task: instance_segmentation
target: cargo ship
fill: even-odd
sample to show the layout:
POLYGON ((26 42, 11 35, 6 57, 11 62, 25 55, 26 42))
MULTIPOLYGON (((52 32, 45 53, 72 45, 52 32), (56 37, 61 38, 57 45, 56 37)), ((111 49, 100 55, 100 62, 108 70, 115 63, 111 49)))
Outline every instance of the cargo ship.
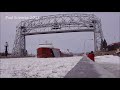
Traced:
POLYGON ((39 47, 37 49, 37 57, 39 58, 43 58, 56 57, 61 57, 61 53, 60 49, 56 48, 54 48, 52 44, 39 44, 39 47))

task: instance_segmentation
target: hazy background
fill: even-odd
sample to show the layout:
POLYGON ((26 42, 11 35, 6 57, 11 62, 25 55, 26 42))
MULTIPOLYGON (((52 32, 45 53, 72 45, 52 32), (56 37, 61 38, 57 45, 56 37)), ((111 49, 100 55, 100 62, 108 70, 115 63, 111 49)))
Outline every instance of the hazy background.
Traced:
MULTIPOLYGON (((102 28, 104 36, 108 44, 114 43, 115 42, 119 42, 120 40, 120 13, 118 12, 0 12, 0 52, 4 52, 5 47, 4 49, 5 42, 8 42, 9 46, 8 50, 10 51, 8 52, 12 52, 13 44, 15 39, 16 31, 16 27, 21 21, 21 19, 10 19, 6 18, 7 16, 11 17, 14 16, 18 17, 22 17, 29 16, 27 17, 34 16, 43 16, 59 14, 79 13, 81 13, 94 14, 101 19, 102 23, 102 28)), ((38 35, 26 36, 26 47, 28 51, 29 54, 36 54, 36 49, 37 49, 39 44, 41 43, 45 43, 45 41, 48 41, 49 43, 53 43, 54 47, 59 48, 64 52, 68 52, 67 51, 68 48, 71 52, 78 53, 83 52, 84 50, 84 41, 87 40, 86 43, 85 47, 86 51, 89 51, 94 50, 94 41, 88 40, 89 39, 93 39, 93 37, 94 37, 92 32, 72 32, 74 33, 69 33, 51 34, 46 34, 42 35, 40 34, 38 35)))

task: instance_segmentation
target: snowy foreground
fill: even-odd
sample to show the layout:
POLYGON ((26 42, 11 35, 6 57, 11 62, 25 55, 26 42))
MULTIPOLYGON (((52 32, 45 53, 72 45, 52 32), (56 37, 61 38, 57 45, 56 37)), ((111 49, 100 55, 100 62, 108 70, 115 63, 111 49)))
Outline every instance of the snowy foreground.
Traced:
MULTIPOLYGON (((14 58, 0 59, 0 78, 64 78, 64 77, 79 61, 83 58, 80 56, 76 56, 74 57, 55 58, 38 58, 34 57, 30 58, 14 58)), ((100 65, 100 66, 112 73, 115 74, 116 77, 120 77, 120 58, 117 56, 110 55, 106 55, 104 56, 99 56, 95 57, 96 61, 95 63, 101 64, 100 65)))

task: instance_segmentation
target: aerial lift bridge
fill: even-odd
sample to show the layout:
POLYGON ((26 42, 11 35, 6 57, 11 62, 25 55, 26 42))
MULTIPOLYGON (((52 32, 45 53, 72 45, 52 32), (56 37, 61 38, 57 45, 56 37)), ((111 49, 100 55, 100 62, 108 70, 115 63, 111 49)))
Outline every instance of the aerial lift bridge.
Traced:
POLYGON ((101 25, 101 21, 98 17, 93 14, 84 14, 74 13, 72 14, 59 14, 55 15, 43 16, 39 18, 30 19, 22 21, 18 24, 16 31, 16 35, 14 43, 13 50, 12 52, 13 56, 19 57, 26 56, 26 41, 25 37, 29 35, 46 34, 60 33, 77 32, 93 32, 94 34, 94 50, 96 51, 100 50, 101 44, 101 40, 103 40, 104 39, 102 30, 101 25))

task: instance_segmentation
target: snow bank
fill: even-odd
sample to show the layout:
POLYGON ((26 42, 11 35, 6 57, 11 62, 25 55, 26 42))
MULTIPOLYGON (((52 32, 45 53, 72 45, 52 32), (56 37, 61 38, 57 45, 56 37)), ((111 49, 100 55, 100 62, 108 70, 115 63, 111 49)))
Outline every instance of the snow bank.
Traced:
POLYGON ((78 56, 74 57, 70 57, 58 58, 38 58, 34 57, 36 58, 31 57, 29 58, 14 58, 0 59, 0 77, 3 78, 63 78, 68 72, 69 71, 77 64, 82 57, 78 56))
POLYGON ((103 56, 97 56, 95 57, 95 61, 99 63, 104 63, 115 64, 119 64, 120 66, 120 57, 111 55, 105 55, 103 56))
POLYGON ((111 73, 102 67, 100 67, 102 66, 98 64, 89 59, 87 56, 84 56, 77 64, 77 65, 68 72, 65 76, 65 78, 116 78, 116 76, 112 73, 111 73))
POLYGON ((120 78, 120 57, 111 55, 106 55, 102 56, 99 56, 95 57, 95 62, 99 64, 100 65, 102 65, 100 66, 112 73, 118 78, 120 78))

